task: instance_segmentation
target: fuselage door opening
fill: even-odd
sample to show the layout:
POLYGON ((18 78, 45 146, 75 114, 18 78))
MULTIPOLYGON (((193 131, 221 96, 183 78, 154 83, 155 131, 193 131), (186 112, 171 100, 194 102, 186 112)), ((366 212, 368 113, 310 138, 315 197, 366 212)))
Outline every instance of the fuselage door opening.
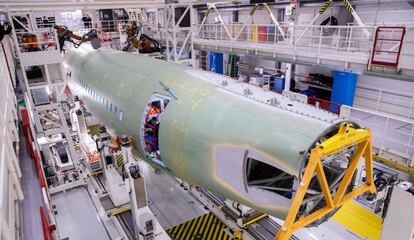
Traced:
POLYGON ((170 97, 158 93, 154 93, 150 98, 149 102, 147 105, 142 118, 141 129, 141 140, 142 146, 148 158, 157 163, 163 165, 161 159, 159 147, 159 133, 160 123, 162 120, 162 116, 170 100, 170 97))

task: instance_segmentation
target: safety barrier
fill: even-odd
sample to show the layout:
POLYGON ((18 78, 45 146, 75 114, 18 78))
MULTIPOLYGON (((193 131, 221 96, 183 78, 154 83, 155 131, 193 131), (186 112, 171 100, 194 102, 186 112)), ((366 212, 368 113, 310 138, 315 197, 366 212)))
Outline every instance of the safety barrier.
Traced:
POLYGON ((22 127, 23 131, 26 141, 29 153, 34 162, 35 168, 38 178, 40 186, 40 190, 42 194, 43 198, 42 206, 40 206, 40 215, 42 223, 42 227, 45 240, 59 239, 58 234, 56 230, 56 226, 54 216, 51 209, 51 205, 50 198, 48 192, 48 188, 42 166, 41 162, 41 158, 40 154, 36 148, 37 145, 34 140, 32 132, 30 119, 29 114, 27 109, 21 109, 22 127))
POLYGON ((49 51, 58 50, 58 41, 57 34, 54 29, 46 30, 29 32, 25 31, 16 31, 16 35, 17 39, 15 40, 17 43, 19 53, 31 52, 42 51, 49 51))
POLYGON ((340 114, 341 104, 334 102, 333 102, 326 100, 313 97, 308 97, 308 99, 307 103, 321 109, 334 113, 338 115, 340 114))
POLYGON ((396 91, 384 88, 381 88, 363 85, 357 85, 354 102, 354 106, 358 108, 368 109, 374 112, 379 112, 390 115, 398 116, 402 118, 412 119, 414 116, 414 94, 408 92, 396 91))
POLYGON ((371 64, 393 67, 398 67, 399 59, 406 30, 405 27, 401 27, 395 26, 397 27, 378 27, 376 30, 375 36, 372 53, 371 64))
POLYGON ((280 25, 280 29, 273 24, 239 24, 212 24, 194 25, 198 30, 195 34, 195 38, 206 40, 223 41, 231 41, 235 44, 240 43, 249 43, 266 44, 259 47, 265 47, 280 46, 288 49, 291 55, 295 56, 301 51, 316 52, 318 58, 323 54, 335 54, 342 59, 346 59, 356 55, 363 58, 367 64, 371 51, 373 38, 375 27, 373 26, 362 27, 358 26, 333 26, 315 25, 311 26, 307 25, 280 25))
POLYGON ((381 156, 388 153, 402 157, 401 163, 410 166, 414 166, 414 121, 388 116, 384 114, 372 111, 360 109, 353 107, 341 105, 340 117, 356 122, 362 127, 372 129, 372 136, 373 146, 378 149, 378 154, 381 156))

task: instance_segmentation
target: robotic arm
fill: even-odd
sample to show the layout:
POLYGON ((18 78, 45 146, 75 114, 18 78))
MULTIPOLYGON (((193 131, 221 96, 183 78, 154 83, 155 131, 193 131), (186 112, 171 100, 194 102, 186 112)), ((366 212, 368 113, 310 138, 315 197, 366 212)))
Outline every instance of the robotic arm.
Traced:
POLYGON ((76 35, 65 26, 54 25, 55 30, 56 29, 58 36, 61 52, 63 49, 64 44, 66 41, 70 42, 77 48, 83 43, 89 41, 90 41, 93 48, 98 50, 101 46, 97 33, 94 29, 91 30, 82 36, 76 35))
POLYGON ((123 31, 122 31, 126 36, 126 46, 123 47, 122 51, 126 51, 127 52, 136 49, 141 53, 150 53, 159 52, 161 51, 161 47, 159 43, 159 42, 145 34, 144 35, 141 31, 141 27, 138 26, 136 22, 132 22, 132 24, 124 25, 123 31))

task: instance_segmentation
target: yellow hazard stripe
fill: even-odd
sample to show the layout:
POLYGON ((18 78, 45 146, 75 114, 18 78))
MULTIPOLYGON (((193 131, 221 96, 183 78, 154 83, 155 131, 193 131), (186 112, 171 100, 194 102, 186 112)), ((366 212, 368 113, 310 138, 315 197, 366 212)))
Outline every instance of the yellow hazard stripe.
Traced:
POLYGON ((81 152, 81 148, 80 145, 75 145, 75 147, 74 148, 76 152, 81 152))
POLYGON ((321 8, 319 10, 319 14, 323 14, 330 5, 332 4, 333 0, 328 0, 330 1, 325 2, 321 8))
POLYGON ((119 154, 120 155, 116 155, 116 161, 117 167, 120 167, 124 165, 124 161, 123 156, 119 154))
POLYGON ((353 12, 353 8, 349 1, 350 0, 343 0, 345 7, 349 13, 352 13, 353 12))
POLYGON ((198 236, 205 240, 209 239, 213 240, 214 239, 218 239, 222 240, 231 239, 225 230, 225 226, 213 213, 208 213, 201 216, 186 222, 173 227, 167 230, 167 232, 173 240, 193 240, 198 236))
POLYGON ((99 130, 100 128, 100 124, 96 124, 94 125, 90 125, 88 128, 90 132, 90 133, 92 136, 96 135, 94 136, 99 136, 100 134, 99 130))
POLYGON ((207 10, 204 15, 206 16, 204 17, 207 17, 212 9, 213 8, 211 8, 207 9, 207 10))
POLYGON ((407 165, 400 163, 394 160, 385 158, 381 156, 374 154, 376 155, 373 155, 374 160, 382 163, 390 167, 395 168, 402 171, 406 172, 410 174, 414 174, 414 167, 411 167, 407 165))
POLYGON ((255 4, 252 8, 250 12, 250 15, 254 15, 255 12, 259 6, 259 4, 255 4))

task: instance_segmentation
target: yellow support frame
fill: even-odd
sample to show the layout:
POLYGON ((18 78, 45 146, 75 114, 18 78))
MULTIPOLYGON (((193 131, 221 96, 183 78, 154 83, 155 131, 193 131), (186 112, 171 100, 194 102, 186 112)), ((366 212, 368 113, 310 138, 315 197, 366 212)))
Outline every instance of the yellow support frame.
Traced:
POLYGON ((287 240, 298 230, 326 215, 340 206, 367 191, 374 193, 376 190, 373 180, 373 161, 372 154, 371 131, 368 129, 355 129, 351 123, 342 123, 338 133, 311 150, 310 158, 292 203, 291 207, 285 220, 284 225, 275 238, 275 240, 287 240), (329 156, 349 147, 355 146, 358 145, 356 152, 350 161, 347 169, 334 195, 331 194, 328 182, 326 178, 321 159, 329 156), (296 221, 296 217, 315 172, 323 193, 326 202, 326 206, 318 210, 307 216, 303 217, 296 221), (350 193, 345 194, 347 188, 354 174, 361 156, 365 157, 366 179, 366 183, 354 189, 350 193))

